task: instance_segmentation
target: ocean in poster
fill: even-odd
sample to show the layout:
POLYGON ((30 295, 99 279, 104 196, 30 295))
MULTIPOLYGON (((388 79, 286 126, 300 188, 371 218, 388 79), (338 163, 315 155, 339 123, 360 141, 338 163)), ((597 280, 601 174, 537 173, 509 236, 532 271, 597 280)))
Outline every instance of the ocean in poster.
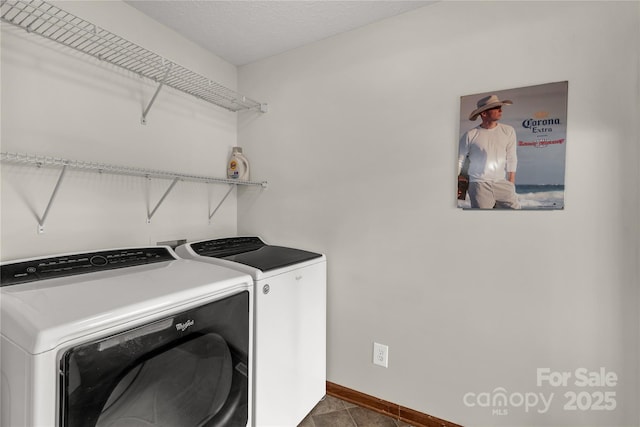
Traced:
MULTIPOLYGON (((564 185, 522 185, 516 184, 516 190, 523 210, 555 210, 564 208, 564 185)), ((458 207, 463 208, 470 208, 468 195, 466 201, 458 200, 458 207)))

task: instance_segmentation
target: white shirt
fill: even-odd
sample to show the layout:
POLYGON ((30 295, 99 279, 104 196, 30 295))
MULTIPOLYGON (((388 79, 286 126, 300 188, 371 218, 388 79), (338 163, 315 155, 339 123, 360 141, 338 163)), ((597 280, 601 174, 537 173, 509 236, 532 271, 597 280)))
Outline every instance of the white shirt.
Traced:
POLYGON ((517 165, 517 155, 516 151, 517 145, 515 129, 508 125, 497 123, 497 126, 491 129, 485 129, 479 126, 468 131, 460 138, 459 149, 459 161, 458 174, 461 170, 468 154, 470 162, 468 173, 470 182, 497 181, 506 179, 506 172, 515 172, 517 165))

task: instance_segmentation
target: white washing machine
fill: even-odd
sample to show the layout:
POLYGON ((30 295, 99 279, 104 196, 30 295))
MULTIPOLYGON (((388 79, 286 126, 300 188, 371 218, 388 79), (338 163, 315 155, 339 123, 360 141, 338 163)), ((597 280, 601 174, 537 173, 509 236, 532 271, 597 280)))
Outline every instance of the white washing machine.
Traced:
POLYGON ((228 267, 250 274, 254 280, 254 420, 257 427, 296 427, 323 397, 326 391, 326 257, 322 254, 291 248, 269 245, 257 237, 233 237, 224 239, 206 240, 189 243, 175 249, 179 256, 228 267))
POLYGON ((106 250, 8 262, 1 265, 1 422, 3 427, 56 427, 215 426, 235 427, 252 425, 252 332, 253 282, 250 276, 231 269, 180 259, 168 246, 106 250))

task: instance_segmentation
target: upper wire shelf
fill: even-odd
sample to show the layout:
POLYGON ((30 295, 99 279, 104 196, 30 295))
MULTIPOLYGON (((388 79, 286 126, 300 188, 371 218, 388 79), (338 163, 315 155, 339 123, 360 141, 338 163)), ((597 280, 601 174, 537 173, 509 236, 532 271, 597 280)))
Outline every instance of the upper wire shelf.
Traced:
POLYGON ((251 110, 266 111, 266 105, 244 96, 157 54, 42 0, 0 0, 0 17, 2 21, 9 23, 46 38, 159 83, 158 91, 163 84, 231 111, 251 110))

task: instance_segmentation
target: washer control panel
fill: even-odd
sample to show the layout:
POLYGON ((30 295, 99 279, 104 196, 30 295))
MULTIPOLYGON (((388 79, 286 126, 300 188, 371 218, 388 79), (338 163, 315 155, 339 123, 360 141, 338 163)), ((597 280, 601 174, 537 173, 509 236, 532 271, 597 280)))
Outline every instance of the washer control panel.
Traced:
POLYGON ((162 247, 151 247, 147 248, 118 249, 42 258, 26 261, 10 262, 0 266, 1 275, 0 286, 7 286, 36 281, 121 268, 160 262, 176 260, 176 258, 168 248, 162 247))

